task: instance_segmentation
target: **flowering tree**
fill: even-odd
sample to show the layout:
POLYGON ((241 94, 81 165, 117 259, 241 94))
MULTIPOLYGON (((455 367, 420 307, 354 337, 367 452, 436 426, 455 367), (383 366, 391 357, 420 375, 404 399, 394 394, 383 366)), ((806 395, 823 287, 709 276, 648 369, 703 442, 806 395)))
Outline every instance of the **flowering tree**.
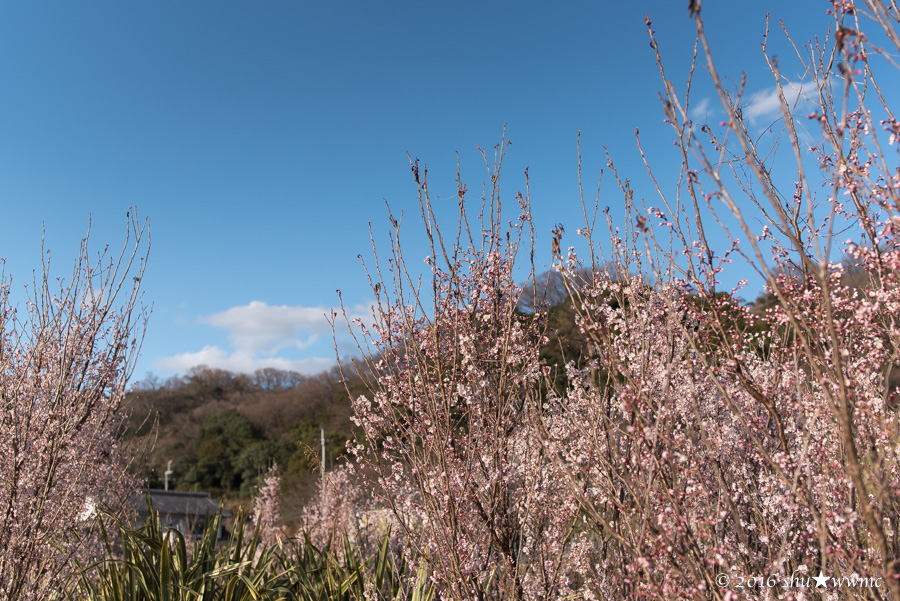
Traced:
POLYGON ((145 227, 131 217, 125 246, 116 257, 104 252, 93 260, 84 239, 70 281, 52 279, 48 260, 44 262, 42 274, 29 289, 25 306, 17 307, 10 298, 11 279, 4 276, 0 285, 0 494, 0 599, 41 599, 61 590, 77 555, 85 551, 78 541, 78 528, 92 518, 96 507, 103 506, 115 511, 137 487, 137 481, 125 471, 127 458, 116 435, 123 416, 119 409, 139 346, 146 315, 140 308, 139 285, 147 256, 142 253, 145 227))
POLYGON ((397 220, 387 266, 376 263, 369 275, 378 304, 373 328, 363 328, 372 393, 353 402, 365 439, 352 450, 400 521, 415 515, 420 525, 407 533, 431 563, 447 596, 456 599, 546 599, 573 595, 581 598, 734 599, 748 590, 763 598, 900 598, 900 480, 897 390, 890 383, 900 355, 900 172, 895 149, 900 129, 875 73, 894 66, 890 51, 900 50, 894 2, 831 2, 832 32, 797 58, 807 79, 799 84, 785 79, 775 58, 764 51, 781 106, 781 126, 793 163, 751 132, 743 85, 728 90, 717 72, 697 1, 689 3, 698 47, 684 94, 669 80, 648 18, 648 30, 663 81, 664 120, 673 128, 681 178, 675 186, 657 182, 652 164, 646 164, 659 201, 649 208, 608 163, 624 198, 628 225, 622 230, 609 220, 607 251, 601 252, 592 208, 584 201, 585 226, 578 231, 590 251, 588 261, 562 247, 562 227, 552 230, 554 263, 566 283, 586 345, 579 364, 568 363, 565 389, 551 386, 537 350, 547 340, 540 302, 521 303, 514 280, 516 256, 531 227, 528 194, 520 195, 518 220, 503 222, 499 189, 500 145, 477 222, 465 208, 466 187, 459 183, 459 226, 451 239, 442 236, 431 207, 427 179, 413 163, 425 227, 431 243, 430 284, 424 291, 401 252, 397 220), (717 126, 692 122, 690 89, 702 64, 726 116, 717 126), (733 269, 755 269, 769 296, 768 306, 748 307, 736 301, 747 280, 723 291, 722 277, 733 269), (792 195, 783 195, 776 183, 788 167, 795 183, 792 195), (534 314, 516 312, 516 304, 534 308, 534 314))
MULTIPOLYGON (((794 155, 795 191, 787 198, 773 182, 778 169, 744 120, 743 90, 725 90, 715 68, 697 2, 692 8, 699 48, 726 116, 717 128, 690 122, 690 94, 678 95, 666 76, 652 29, 650 35, 665 83, 666 121, 673 127, 685 184, 676 190, 657 185, 661 208, 646 208, 622 185, 633 228, 627 238, 610 229, 617 278, 599 274, 585 291, 576 291, 581 324, 594 352, 593 370, 570 371, 573 386, 544 428, 600 544, 582 570, 590 593, 606 597, 727 598, 736 595, 717 574, 743 578, 765 576, 768 597, 800 598, 807 594, 792 578, 828 577, 812 584, 835 598, 871 597, 900 599, 900 567, 896 393, 888 384, 897 356, 899 177, 886 152, 896 139, 897 126, 872 70, 882 52, 863 32, 861 16, 881 27, 877 37, 897 49, 896 6, 878 2, 835 2, 829 12, 834 18, 833 38, 800 59, 811 81, 813 113, 797 117, 776 60, 767 56, 781 103, 782 123, 794 155), (736 256, 759 273, 774 301, 765 314, 751 312, 719 289, 721 275, 736 256), (840 579, 861 576, 871 579, 865 592, 840 588, 840 579), (809 146, 801 141, 800 124, 808 119, 821 128, 809 146), (713 227, 731 240, 726 252, 717 252, 709 243, 713 227), (651 289, 626 274, 647 273, 655 283, 651 289), (745 244, 723 224, 736 221, 745 244), (877 133, 883 126, 889 133, 886 146, 877 133), (838 233, 855 237, 841 245, 838 233)), ((560 267, 565 273, 579 266, 573 253, 560 267)), ((594 234, 589 222, 581 232, 590 240, 594 234)))
POLYGON ((350 449, 358 454, 380 493, 404 528, 418 555, 429 558, 436 575, 454 598, 549 598, 565 579, 567 541, 572 537, 577 508, 570 495, 560 496, 562 481, 528 425, 542 413, 542 370, 538 354, 545 339, 543 318, 518 312, 520 293, 513 271, 520 244, 531 236, 528 195, 518 195, 518 219, 504 224, 498 177, 505 147, 501 142, 492 165, 485 156, 491 183, 490 193, 482 198, 481 219, 470 226, 463 183, 459 182, 460 223, 453 239, 444 237, 431 209, 426 173, 413 164, 423 217, 432 247, 426 262, 431 269, 431 306, 410 274, 399 244, 399 223, 395 220, 393 255, 386 270, 376 263, 372 285, 379 303, 374 331, 359 323, 374 351, 365 373, 373 375, 373 396, 354 399, 356 419, 370 444, 350 449), (389 286, 394 292, 390 301, 381 295, 389 286))
POLYGON ((319 482, 316 494, 302 509, 300 517, 300 526, 303 536, 308 536, 310 541, 319 549, 332 548, 338 557, 343 557, 343 542, 345 538, 354 544, 357 550, 363 555, 369 555, 376 552, 379 541, 375 539, 380 535, 385 535, 389 523, 379 531, 380 524, 371 523, 372 498, 366 489, 360 486, 359 478, 354 477, 347 463, 342 463, 327 472, 319 482))
POLYGON ((277 468, 277 464, 273 464, 260 480, 258 491, 253 500, 253 510, 254 520, 259 528, 261 541, 265 544, 275 544, 280 535, 279 523, 280 519, 280 500, 281 482, 277 468))

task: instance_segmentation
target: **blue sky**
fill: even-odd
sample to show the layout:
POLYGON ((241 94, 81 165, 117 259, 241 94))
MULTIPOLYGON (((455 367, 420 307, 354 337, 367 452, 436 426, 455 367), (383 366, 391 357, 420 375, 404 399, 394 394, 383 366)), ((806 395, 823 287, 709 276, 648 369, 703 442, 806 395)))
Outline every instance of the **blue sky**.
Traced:
MULTIPOLYGON (((337 302, 336 288, 355 312, 373 301, 357 256, 370 254, 369 222, 379 244, 385 245, 390 226, 384 203, 405 214, 410 256, 427 256, 416 223, 418 207, 406 153, 427 163, 434 193, 445 199, 452 220, 457 151, 469 189, 477 192, 486 172, 476 146, 491 148, 505 131, 511 143, 504 168, 504 196, 510 201, 524 186, 523 170, 529 166, 539 263, 549 263, 550 228, 559 221, 572 232, 579 226, 576 135, 581 130, 585 187, 594 190, 608 147, 622 176, 633 179, 638 195, 653 196, 634 146, 635 127, 663 178, 673 186, 677 163, 657 93, 662 87, 643 21, 650 14, 674 85, 683 90, 695 33, 685 2, 666 0, 623 2, 318 2, 275 0, 264 2, 96 2, 4 2, 0 22, 0 254, 18 286, 39 266, 42 228, 58 274, 64 274, 91 218, 93 246, 122 243, 129 207, 151 220, 152 250, 142 289, 153 310, 136 376, 152 371, 163 379, 200 363, 242 372, 272 366, 313 373, 334 363, 331 333, 321 316, 337 302)), ((720 70, 734 81, 747 71, 749 93, 757 93, 760 124, 773 114, 765 99, 773 85, 760 50, 767 11, 782 19, 799 43, 826 29, 828 1, 742 3, 706 0, 702 11, 720 70)), ((711 90, 704 79, 693 93, 697 120, 718 121, 711 90)), ((600 199, 620 219, 621 195, 606 176, 600 199)), ((784 72, 791 81, 800 78, 776 25, 770 42, 785 55, 784 72)))

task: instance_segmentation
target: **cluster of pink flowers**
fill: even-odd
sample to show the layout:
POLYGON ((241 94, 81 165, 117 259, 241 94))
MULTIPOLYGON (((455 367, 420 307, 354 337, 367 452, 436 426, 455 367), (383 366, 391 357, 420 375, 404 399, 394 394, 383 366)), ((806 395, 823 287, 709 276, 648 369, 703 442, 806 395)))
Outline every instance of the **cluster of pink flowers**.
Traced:
MULTIPOLYGON (((524 238, 532 233, 528 194, 518 196, 518 219, 502 220, 498 171, 505 147, 499 146, 476 221, 465 211, 466 186, 459 184, 460 218, 453 236, 443 236, 432 209, 426 180, 413 164, 430 249, 427 293, 411 273, 395 236, 389 260, 370 269, 378 304, 374 324, 361 323, 372 393, 353 399, 356 419, 366 438, 351 447, 357 466, 404 529, 415 558, 426 558, 447 599, 647 599, 737 598, 747 592, 723 588, 717 574, 784 578, 796 573, 870 576, 879 580, 878 598, 900 599, 900 438, 895 370, 900 356, 900 207, 896 161, 889 163, 876 123, 896 123, 887 104, 866 108, 866 89, 881 90, 869 66, 877 49, 860 30, 862 13, 885 28, 884 42, 897 44, 885 3, 840 2, 831 13, 840 34, 814 58, 810 71, 820 98, 814 114, 822 135, 810 150, 797 133, 799 119, 780 87, 786 137, 793 144, 798 179, 789 199, 774 186, 767 152, 744 121, 740 94, 727 93, 715 70, 696 3, 697 42, 727 117, 716 130, 690 122, 689 101, 666 82, 666 123, 674 129, 685 176, 677 189, 656 188, 662 203, 648 212, 626 181, 620 183, 630 226, 622 232, 609 220, 610 255, 601 263, 589 205, 578 235, 589 242, 591 262, 582 262, 572 246, 563 257, 561 226, 552 231, 554 265, 565 280, 585 347, 566 367, 566 388, 556 388, 539 352, 548 339, 546 312, 519 313, 516 258, 524 238), (735 297, 748 282, 742 273, 730 294, 720 288, 736 261, 744 263, 765 281, 769 302, 749 307, 735 297), (714 228, 729 241, 723 254, 711 243, 714 228), (824 182, 821 201, 809 179, 813 169, 824 182), (834 238, 849 231, 860 240, 842 245, 834 238), (836 93, 857 102, 836 103, 836 93), (731 235, 736 226, 747 243, 731 235)), ((807 598, 809 590, 754 590, 760 598, 807 598)), ((850 599, 855 591, 828 590, 829 598, 850 599)), ((777 86, 783 81, 771 60, 777 86)))
MULTIPOLYGON (((70 282, 54 290, 48 273, 37 283, 24 307, 16 307, 10 298, 10 280, 0 283, 0 495, 0 599, 43 599, 62 590, 73 575, 75 559, 86 562, 98 548, 93 519, 100 508, 116 512, 137 489, 137 479, 125 471, 128 458, 117 435, 124 416, 119 411, 140 339, 141 317, 137 284, 141 274, 131 280, 130 268, 143 269, 143 261, 125 252, 118 263, 90 262, 85 243, 70 282), (126 279, 135 285, 124 299, 126 279)), ((139 249, 141 230, 134 224, 135 248, 139 249)))
POLYGON ((281 516, 280 505, 281 480, 278 474, 277 464, 273 464, 260 480, 257 492, 253 500, 253 518, 256 525, 259 529, 261 542, 266 545, 275 544, 282 536, 280 521, 281 516))
MULTIPOLYGON (((354 399, 355 418, 369 444, 351 448, 364 469, 360 472, 376 484, 382 506, 391 509, 403 536, 409 541, 410 559, 425 558, 434 568, 434 576, 454 597, 479 598, 493 588, 550 595, 562 580, 577 507, 565 491, 557 463, 547 460, 545 446, 532 435, 543 411, 541 385, 544 376, 538 350, 546 341, 544 319, 517 311, 520 293, 512 273, 521 237, 530 223, 526 197, 518 198, 523 210, 516 222, 503 226, 497 188, 487 200, 495 220, 469 232, 467 224, 459 235, 470 242, 467 249, 457 241, 448 251, 435 224, 434 257, 443 254, 445 265, 430 259, 433 297, 428 311, 423 309, 424 298, 407 299, 401 284, 394 302, 382 304, 371 330, 362 325, 374 352, 370 369, 374 394, 354 399)), ((390 273, 399 278, 404 271, 402 254, 391 260, 390 273)), ((431 214, 423 178, 423 214, 431 214)), ((377 289, 387 289, 383 280, 377 289)))
POLYGON ((324 479, 320 481, 316 496, 305 505, 301 513, 301 531, 310 538, 311 542, 319 548, 323 548, 331 541, 336 549, 342 548, 342 540, 345 536, 355 543, 358 539, 359 527, 370 500, 363 489, 355 483, 347 464, 342 464, 327 472, 324 479))

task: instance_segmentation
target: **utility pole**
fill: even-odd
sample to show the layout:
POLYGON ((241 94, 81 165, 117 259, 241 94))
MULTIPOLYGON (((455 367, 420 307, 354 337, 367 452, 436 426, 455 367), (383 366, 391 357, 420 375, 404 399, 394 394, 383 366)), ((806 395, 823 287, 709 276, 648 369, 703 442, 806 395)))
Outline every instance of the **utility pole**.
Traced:
POLYGON ((325 447, 324 428, 321 428, 321 463, 320 467, 322 480, 324 481, 325 475, 325 462, 326 458, 325 451, 325 447))
POLYGON ((169 459, 167 469, 164 473, 164 490, 167 491, 169 490, 169 478, 173 473, 172 469, 171 469, 173 461, 169 459))

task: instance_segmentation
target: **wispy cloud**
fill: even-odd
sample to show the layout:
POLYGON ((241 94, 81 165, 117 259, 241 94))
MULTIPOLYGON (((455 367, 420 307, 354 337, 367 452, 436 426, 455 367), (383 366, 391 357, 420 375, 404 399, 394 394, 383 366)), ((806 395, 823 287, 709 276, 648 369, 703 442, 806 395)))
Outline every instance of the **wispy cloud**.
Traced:
MULTIPOLYGON (((155 368, 182 372, 199 364, 231 371, 248 373, 264 367, 297 371, 301 373, 317 373, 334 365, 334 359, 317 356, 296 358, 297 351, 306 351, 309 355, 324 354, 331 348, 331 326, 328 319, 334 309, 328 307, 274 306, 261 301, 253 301, 246 305, 236 306, 215 314, 200 317, 198 321, 226 331, 230 349, 209 345, 196 352, 188 352, 158 359, 154 362, 155 368)), ((371 309, 364 304, 348 308, 348 317, 371 318, 371 309)))
POLYGON ((707 121, 712 112, 710 109, 711 102, 709 98, 702 98, 699 103, 692 107, 689 112, 690 118, 694 121, 707 121))
MULTIPOLYGON (((754 126, 761 121, 769 121, 781 115, 781 103, 778 88, 774 87, 761 90, 751 95, 745 104, 742 115, 754 126)), ((785 101, 792 112, 796 110, 803 104, 808 101, 813 85, 794 82, 788 82, 782 86, 785 101)))
POLYGON ((301 359, 289 359, 281 357, 258 357, 239 351, 229 352, 216 346, 205 346, 202 350, 195 352, 190 352, 162 358, 154 362, 156 369, 169 370, 179 373, 184 373, 193 367, 203 365, 233 372, 251 373, 262 368, 273 368, 305 374, 316 374, 328 369, 335 364, 334 359, 325 357, 313 357, 301 359))

